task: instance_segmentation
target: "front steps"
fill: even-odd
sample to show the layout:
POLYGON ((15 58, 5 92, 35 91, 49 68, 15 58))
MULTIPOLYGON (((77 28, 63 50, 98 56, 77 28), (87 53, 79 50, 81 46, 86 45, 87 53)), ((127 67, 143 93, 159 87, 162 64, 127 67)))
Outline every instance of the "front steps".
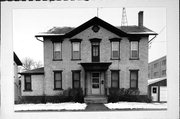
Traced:
POLYGON ((84 98, 84 102, 87 103, 107 103, 107 97, 105 96, 87 96, 84 98))

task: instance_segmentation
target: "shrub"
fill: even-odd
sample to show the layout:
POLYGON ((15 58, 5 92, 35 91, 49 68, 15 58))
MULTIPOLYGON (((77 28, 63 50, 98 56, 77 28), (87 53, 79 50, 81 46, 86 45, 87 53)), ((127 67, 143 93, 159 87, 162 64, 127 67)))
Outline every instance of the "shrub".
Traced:
POLYGON ((123 88, 119 89, 115 88, 110 88, 109 91, 108 102, 116 102, 121 101, 136 102, 151 102, 151 100, 148 96, 144 95, 139 95, 140 93, 141 92, 137 89, 129 89, 131 88, 127 89, 123 88))
POLYGON ((71 101, 76 102, 83 103, 84 101, 83 91, 82 88, 77 88, 79 89, 69 89, 69 96, 71 101))

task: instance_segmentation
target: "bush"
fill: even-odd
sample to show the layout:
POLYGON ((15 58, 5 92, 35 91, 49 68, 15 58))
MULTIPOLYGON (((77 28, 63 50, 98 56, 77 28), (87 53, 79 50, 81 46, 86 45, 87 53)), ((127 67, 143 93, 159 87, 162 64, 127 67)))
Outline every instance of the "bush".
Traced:
POLYGON ((84 102, 84 97, 82 88, 73 89, 69 88, 68 89, 63 91, 63 96, 65 96, 69 98, 69 102, 70 101, 82 103, 84 102))
POLYGON ((70 89, 69 96, 71 100, 71 101, 76 102, 83 103, 84 101, 83 90, 80 88, 76 89, 70 89))
POLYGON ((139 95, 140 93, 141 92, 137 89, 132 89, 128 88, 130 89, 120 88, 122 89, 114 88, 110 88, 109 91, 108 102, 116 102, 121 101, 136 102, 149 102, 147 103, 151 102, 151 100, 148 96, 144 95, 139 95))

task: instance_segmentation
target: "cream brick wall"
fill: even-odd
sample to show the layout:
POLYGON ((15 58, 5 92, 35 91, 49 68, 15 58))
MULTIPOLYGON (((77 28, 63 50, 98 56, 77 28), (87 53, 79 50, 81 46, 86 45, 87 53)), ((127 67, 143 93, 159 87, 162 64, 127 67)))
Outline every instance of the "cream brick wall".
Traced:
POLYGON ((129 88, 130 81, 130 77, 129 70, 132 69, 139 69, 139 87, 141 94, 147 94, 147 89, 148 67, 148 37, 144 37, 140 40, 139 45, 139 60, 129 60, 130 56, 130 44, 129 40, 125 37, 121 37, 122 39, 120 43, 120 60, 110 60, 111 56, 111 45, 109 39, 112 38, 120 38, 117 35, 101 27, 98 33, 94 33, 91 29, 91 27, 74 36, 71 38, 78 38, 82 39, 81 44, 81 60, 77 61, 71 61, 71 43, 68 39, 64 39, 63 43, 62 44, 62 61, 53 61, 53 45, 51 40, 46 38, 44 40, 44 55, 45 83, 45 94, 48 95, 57 95, 63 92, 60 90, 54 90, 54 79, 53 70, 62 70, 62 84, 63 82, 62 88, 65 89, 72 87, 72 74, 71 70, 81 70, 81 85, 84 89, 84 78, 85 76, 83 68, 77 63, 84 62, 91 62, 91 44, 89 40, 89 39, 94 38, 99 38, 103 40, 100 43, 100 62, 112 62, 112 64, 109 68, 109 69, 106 73, 106 74, 108 81, 108 87, 112 86, 111 85, 111 78, 110 73, 111 75, 110 69, 119 69, 120 71, 120 88, 129 88))
POLYGON ((32 91, 24 91, 24 75, 22 75, 21 78, 21 88, 22 96, 42 96, 43 94, 43 83, 44 75, 31 75, 31 81, 32 91))

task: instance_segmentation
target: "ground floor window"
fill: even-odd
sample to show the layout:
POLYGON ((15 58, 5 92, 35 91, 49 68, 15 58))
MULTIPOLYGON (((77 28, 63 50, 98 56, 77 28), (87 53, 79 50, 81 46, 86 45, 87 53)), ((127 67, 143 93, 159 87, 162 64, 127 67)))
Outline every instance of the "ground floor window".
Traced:
POLYGON ((111 87, 114 88, 119 88, 119 70, 111 70, 111 87))
POLYGON ((77 71, 72 71, 72 87, 75 88, 80 88, 80 70, 75 70, 77 71))
POLYGON ((62 89, 62 71, 54 71, 54 88, 55 90, 62 89))
POLYGON ((137 89, 138 87, 138 70, 130 70, 130 88, 132 88, 137 89))
POLYGON ((32 90, 31 83, 31 75, 25 75, 24 78, 25 79, 24 82, 25 86, 24 84, 25 88, 24 86, 25 91, 31 91, 32 90))

